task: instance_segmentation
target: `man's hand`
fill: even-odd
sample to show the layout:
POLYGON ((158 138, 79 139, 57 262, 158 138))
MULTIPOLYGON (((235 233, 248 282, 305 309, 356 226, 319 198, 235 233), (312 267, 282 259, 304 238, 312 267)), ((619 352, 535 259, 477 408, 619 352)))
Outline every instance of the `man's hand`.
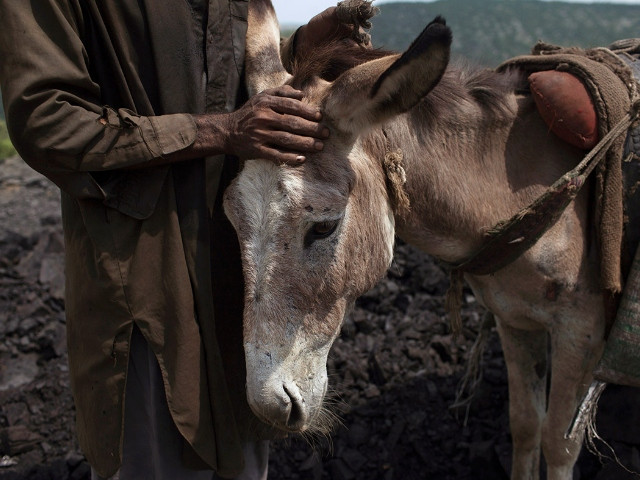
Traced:
POLYGON ((336 7, 330 7, 312 18, 308 23, 299 28, 296 34, 296 55, 303 55, 307 52, 311 51, 318 46, 338 40, 351 38, 354 26, 339 22, 336 7))
POLYGON ((320 123, 321 117, 319 110, 302 102, 303 93, 289 86, 284 86, 267 90, 253 97, 237 110, 228 114, 194 116, 198 129, 198 137, 193 147, 194 151, 207 155, 221 152, 235 155, 244 159, 265 159, 280 164, 296 165, 305 161, 305 153, 321 151, 324 145, 323 140, 329 136, 329 130, 320 123))
POLYGON ((363 30, 371 27, 369 19, 378 12, 377 7, 373 7, 370 2, 365 1, 359 2, 343 2, 337 7, 330 7, 314 17, 305 25, 299 28, 296 34, 295 47, 295 53, 296 57, 310 54, 315 48, 334 41, 343 41, 370 48, 369 35, 363 30))

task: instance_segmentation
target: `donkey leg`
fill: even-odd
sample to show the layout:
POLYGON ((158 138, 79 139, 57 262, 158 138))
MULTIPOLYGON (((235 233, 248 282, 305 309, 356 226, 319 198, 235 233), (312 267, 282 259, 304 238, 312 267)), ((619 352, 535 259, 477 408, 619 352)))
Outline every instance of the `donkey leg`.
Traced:
POLYGON ((540 448, 542 425, 545 413, 546 401, 547 353, 547 333, 543 330, 524 330, 512 327, 497 319, 497 326, 501 341, 508 374, 510 427, 513 444, 513 452, 511 480, 539 480, 540 448))
POLYGON ((551 334, 552 343, 551 384, 547 414, 543 424, 542 439, 543 452, 547 466, 547 480, 571 480, 573 476, 573 468, 582 446, 582 435, 575 441, 565 440, 565 434, 575 413, 577 407, 592 380, 592 372, 603 348, 603 337, 602 326, 591 323, 588 318, 579 318, 571 324, 571 328, 562 328, 554 329, 551 334))

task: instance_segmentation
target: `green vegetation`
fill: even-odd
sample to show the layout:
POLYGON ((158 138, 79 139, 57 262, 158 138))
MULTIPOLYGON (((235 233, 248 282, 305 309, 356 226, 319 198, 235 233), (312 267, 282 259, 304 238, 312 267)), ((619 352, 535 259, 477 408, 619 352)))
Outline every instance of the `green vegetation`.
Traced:
POLYGON ((297 27, 287 26, 282 26, 280 32, 281 37, 283 38, 287 38, 293 34, 296 31, 297 27))
POLYGON ((374 45, 401 51, 405 49, 430 20, 437 15, 444 16, 453 33, 452 49, 454 56, 462 56, 483 65, 494 66, 511 57, 529 53, 534 44, 539 40, 558 45, 583 47, 606 46, 616 40, 640 36, 640 5, 584 4, 556 2, 502 0, 441 0, 430 3, 386 3, 379 5, 381 13, 373 19, 372 37, 374 45))
POLYGON ((16 154, 16 151, 11 142, 8 134, 5 122, 2 120, 0 120, 0 160, 16 154))

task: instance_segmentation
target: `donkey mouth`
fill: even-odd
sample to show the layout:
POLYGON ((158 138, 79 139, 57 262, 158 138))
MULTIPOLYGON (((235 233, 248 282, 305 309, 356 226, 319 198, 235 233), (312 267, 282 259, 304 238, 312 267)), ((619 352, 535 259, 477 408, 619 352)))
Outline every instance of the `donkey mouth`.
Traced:
POLYGON ((263 421, 281 430, 291 433, 302 433, 311 426, 314 416, 313 408, 309 408, 309 404, 301 393, 299 388, 293 382, 288 382, 269 392, 262 390, 261 400, 255 401, 249 400, 249 404, 256 415, 263 421))

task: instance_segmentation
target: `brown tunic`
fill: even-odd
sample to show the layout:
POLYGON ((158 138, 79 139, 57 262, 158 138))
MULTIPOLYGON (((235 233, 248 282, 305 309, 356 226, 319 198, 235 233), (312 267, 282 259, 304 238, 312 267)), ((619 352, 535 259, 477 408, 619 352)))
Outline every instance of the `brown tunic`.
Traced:
POLYGON ((69 358, 80 446, 99 475, 109 477, 120 467, 123 409, 130 335, 135 321, 158 358, 163 375, 168 403, 177 427, 190 446, 186 455, 226 476, 238 475, 242 468, 241 440, 260 422, 250 414, 244 395, 244 363, 241 338, 242 283, 236 237, 217 204, 207 209, 207 186, 210 203, 219 195, 217 186, 226 184, 234 174, 234 162, 213 159, 158 166, 161 156, 186 148, 195 140, 196 128, 191 113, 231 110, 238 100, 246 32, 247 0, 209 0, 204 35, 199 42, 189 2, 182 0, 0 0, 0 82, 11 137, 23 159, 61 187, 66 250, 66 303, 69 358))

